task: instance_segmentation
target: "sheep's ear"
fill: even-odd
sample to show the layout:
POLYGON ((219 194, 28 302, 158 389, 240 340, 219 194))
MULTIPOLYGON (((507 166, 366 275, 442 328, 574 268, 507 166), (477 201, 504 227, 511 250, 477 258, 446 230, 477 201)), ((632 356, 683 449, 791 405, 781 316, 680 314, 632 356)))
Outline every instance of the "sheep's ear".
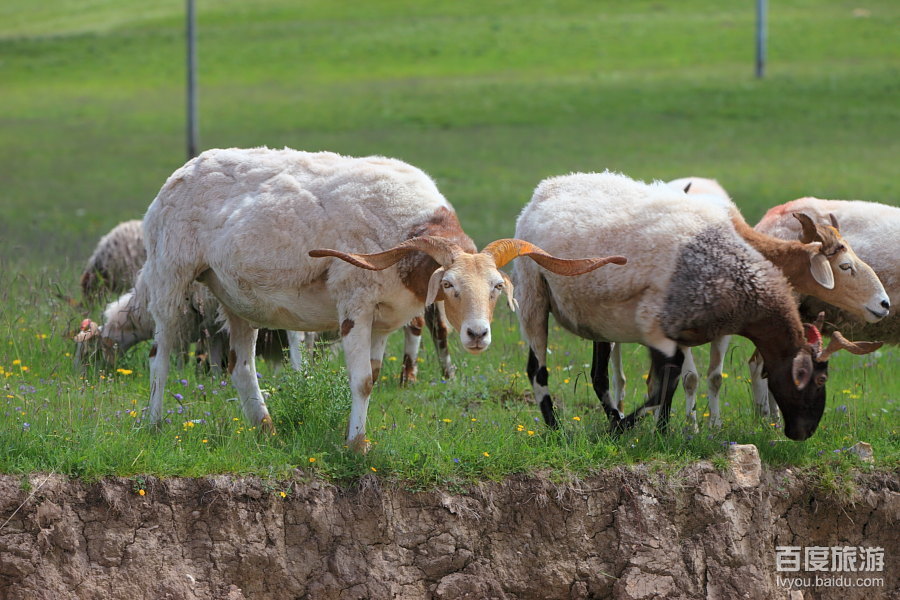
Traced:
POLYGON ((822 253, 820 244, 815 244, 816 248, 810 250, 810 272, 814 280, 826 289, 830 290, 834 288, 835 284, 833 269, 827 257, 822 253))
POLYGON ((811 378, 813 371, 813 363, 810 354, 802 348, 797 354, 793 360, 792 369, 792 374, 794 383, 798 390, 803 390, 808 384, 811 378))
POLYGON ((429 281, 425 305, 428 306, 439 300, 444 300, 444 294, 441 285, 445 271, 445 267, 440 267, 432 273, 429 281))
POLYGON ((839 231, 840 229, 836 217, 833 213, 829 213, 829 217, 833 227, 837 230, 839 231))
POLYGON ((506 294, 508 306, 512 312, 516 312, 518 308, 518 303, 514 296, 514 286, 509 276, 504 271, 499 271, 504 281, 504 290, 506 294))

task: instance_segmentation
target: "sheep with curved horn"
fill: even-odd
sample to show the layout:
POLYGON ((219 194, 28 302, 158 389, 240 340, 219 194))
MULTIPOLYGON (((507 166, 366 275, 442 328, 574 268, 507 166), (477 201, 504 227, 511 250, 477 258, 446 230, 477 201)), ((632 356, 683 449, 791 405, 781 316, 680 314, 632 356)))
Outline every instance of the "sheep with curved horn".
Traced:
MULTIPOLYGON (((380 157, 353 158, 325 152, 259 149, 208 150, 173 173, 150 206, 144 220, 148 254, 145 273, 150 291, 149 307, 155 321, 158 352, 151 362, 150 421, 160 423, 169 352, 174 348, 186 290, 194 279, 206 284, 218 299, 230 333, 232 378, 247 419, 269 432, 275 429, 256 379, 253 345, 259 326, 304 331, 340 330, 353 402, 346 440, 352 449, 366 450, 365 423, 370 396, 380 368, 388 334, 421 315, 428 302, 443 301, 448 320, 458 329, 464 348, 477 354, 490 344, 490 323, 499 293, 510 290, 508 277, 497 269, 513 258, 510 252, 479 252, 461 227, 453 209, 424 172, 401 161, 380 157), (356 251, 328 250, 335 247, 356 251)), ((572 275, 602 266, 603 260, 589 259, 555 262, 546 258, 545 263, 567 268, 572 275)), ((541 254, 539 249, 523 246, 523 252, 541 254)))

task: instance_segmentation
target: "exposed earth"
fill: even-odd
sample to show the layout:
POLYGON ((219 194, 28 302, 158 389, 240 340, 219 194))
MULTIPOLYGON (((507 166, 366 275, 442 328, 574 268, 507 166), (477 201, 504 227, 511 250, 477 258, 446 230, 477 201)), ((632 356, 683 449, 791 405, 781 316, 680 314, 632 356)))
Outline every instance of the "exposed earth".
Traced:
POLYGON ((145 479, 139 487, 134 479, 114 478, 90 484, 56 475, 0 476, 0 600, 83 599, 310 599, 419 598, 448 599, 719 598, 724 599, 899 598, 900 484, 896 473, 859 474, 853 499, 839 500, 820 490, 797 472, 760 470, 754 447, 745 456, 737 454, 727 470, 702 461, 673 476, 656 473, 645 467, 613 469, 583 480, 555 483, 545 476, 515 477, 499 483, 484 483, 462 492, 413 492, 366 477, 350 489, 315 480, 298 471, 295 480, 278 482, 222 476, 193 479, 145 479), (826 572, 819 575, 881 577, 881 586, 809 587, 791 592, 778 578, 814 576, 818 573, 776 571, 776 546, 883 548, 883 571, 859 573, 826 572))

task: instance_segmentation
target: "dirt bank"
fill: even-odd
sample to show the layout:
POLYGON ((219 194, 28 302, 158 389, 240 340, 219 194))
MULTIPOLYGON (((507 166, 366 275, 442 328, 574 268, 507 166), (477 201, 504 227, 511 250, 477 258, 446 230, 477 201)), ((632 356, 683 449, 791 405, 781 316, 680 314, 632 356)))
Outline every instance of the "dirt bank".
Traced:
POLYGON ((22 477, 0 476, 0 599, 184 599, 541 598, 800 598, 777 583, 776 572, 776 546, 856 546, 884 548, 884 562, 882 587, 822 587, 804 592, 804 598, 885 598, 898 596, 900 492, 896 475, 860 476, 854 502, 832 500, 791 471, 764 472, 722 471, 702 462, 673 477, 654 474, 645 469, 616 469, 582 481, 560 486, 538 476, 484 484, 463 494, 437 491, 416 494, 367 479, 351 490, 301 479, 273 484, 250 478, 218 477, 145 481, 142 497, 131 479, 111 479, 89 485, 57 476, 33 475, 24 491, 22 477))

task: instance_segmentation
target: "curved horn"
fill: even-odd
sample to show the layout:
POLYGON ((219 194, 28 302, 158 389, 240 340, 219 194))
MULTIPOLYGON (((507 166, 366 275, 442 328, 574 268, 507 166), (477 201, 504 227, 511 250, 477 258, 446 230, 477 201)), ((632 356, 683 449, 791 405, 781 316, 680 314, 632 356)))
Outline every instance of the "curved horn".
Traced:
POLYGON ((823 241, 815 224, 812 219, 804 213, 797 212, 792 214, 801 224, 802 231, 800 240, 802 243, 819 242, 823 241))
POLYGON ((884 342, 853 342, 848 340, 838 331, 834 331, 828 345, 816 358, 816 362, 824 362, 828 360, 830 356, 840 350, 844 349, 853 354, 862 355, 872 352, 880 348, 884 342))
POLYGON ((309 252, 310 257, 336 257, 356 266, 371 270, 383 270, 395 264, 410 252, 419 251, 426 253, 442 266, 446 267, 452 264, 458 254, 462 252, 461 248, 443 238, 432 236, 422 236, 409 239, 390 249, 382 252, 367 254, 346 253, 341 251, 329 249, 315 249, 309 252))
POLYGON ((583 274, 610 263, 622 265, 627 263, 627 259, 622 256, 612 256, 604 258, 564 259, 550 255, 540 248, 528 242, 517 239, 501 239, 490 243, 481 252, 492 256, 498 269, 504 266, 518 256, 528 256, 541 266, 554 273, 569 276, 573 276, 583 274))

